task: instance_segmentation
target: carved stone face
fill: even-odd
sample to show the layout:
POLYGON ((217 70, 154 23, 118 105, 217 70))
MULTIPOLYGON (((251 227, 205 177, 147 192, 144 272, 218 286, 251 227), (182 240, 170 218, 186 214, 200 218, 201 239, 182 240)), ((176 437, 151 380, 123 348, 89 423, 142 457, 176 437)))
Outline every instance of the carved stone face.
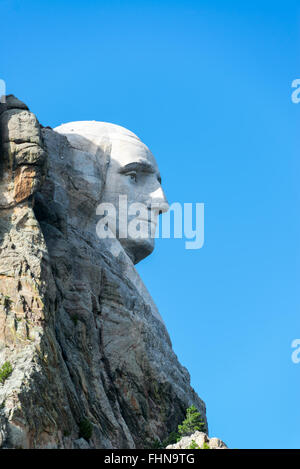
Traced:
POLYGON ((104 187, 100 202, 114 205, 116 212, 116 235, 124 249, 135 264, 150 254, 154 248, 154 235, 158 214, 168 210, 169 206, 161 186, 161 180, 157 164, 154 157, 148 148, 140 141, 138 137, 129 131, 116 125, 97 122, 76 122, 61 126, 55 130, 66 135, 72 145, 83 151, 93 153, 98 158, 100 154, 103 161, 109 155, 104 187), (144 233, 143 237, 133 235, 129 227, 131 222, 139 225, 139 229, 144 233), (126 197, 127 206, 125 211, 120 204, 120 196, 126 197), (126 230, 123 229, 120 220, 124 221, 126 216, 126 230), (132 204, 142 204, 142 211, 132 204))

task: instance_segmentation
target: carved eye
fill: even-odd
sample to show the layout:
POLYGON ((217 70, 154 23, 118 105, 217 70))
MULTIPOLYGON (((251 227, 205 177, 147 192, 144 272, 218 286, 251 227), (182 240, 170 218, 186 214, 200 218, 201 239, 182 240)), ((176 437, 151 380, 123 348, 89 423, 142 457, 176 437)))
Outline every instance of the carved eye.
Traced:
POLYGON ((137 173, 135 172, 131 172, 127 174, 129 175, 129 176, 132 181, 137 182, 137 173))

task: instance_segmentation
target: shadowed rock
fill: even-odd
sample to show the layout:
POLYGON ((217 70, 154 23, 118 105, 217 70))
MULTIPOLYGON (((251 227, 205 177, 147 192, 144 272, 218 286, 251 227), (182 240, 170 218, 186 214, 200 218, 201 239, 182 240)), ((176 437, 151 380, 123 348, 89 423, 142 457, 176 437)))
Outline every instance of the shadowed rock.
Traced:
MULTIPOLYGON (((152 299, 134 267, 128 246, 120 246, 118 239, 100 240, 95 232, 95 210, 104 192, 110 160, 105 158, 111 147, 102 148, 104 159, 100 165, 94 153, 77 147, 63 134, 47 128, 41 128, 36 118, 23 103, 10 95, 0 109, 1 139, 0 171, 0 365, 9 360, 14 371, 0 386, 0 446, 7 448, 130 448, 149 447, 156 438, 163 439, 184 419, 186 408, 193 404, 199 409, 205 420, 205 405, 190 386, 190 378, 186 369, 180 365, 173 351, 167 331, 152 299), (83 422, 87 422, 92 435, 82 434, 83 422)), ((140 247, 138 257, 144 257, 140 247)))

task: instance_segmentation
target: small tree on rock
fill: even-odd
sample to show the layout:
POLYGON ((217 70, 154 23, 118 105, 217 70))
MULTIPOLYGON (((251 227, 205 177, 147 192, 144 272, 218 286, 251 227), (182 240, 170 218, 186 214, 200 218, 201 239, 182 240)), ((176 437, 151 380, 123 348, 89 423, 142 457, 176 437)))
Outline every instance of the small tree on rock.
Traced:
POLYGON ((204 422, 200 413, 194 405, 191 405, 187 410, 186 414, 186 418, 182 423, 182 425, 178 425, 178 432, 180 436, 181 437, 190 435, 197 431, 199 431, 204 432, 206 428, 205 422, 204 422))

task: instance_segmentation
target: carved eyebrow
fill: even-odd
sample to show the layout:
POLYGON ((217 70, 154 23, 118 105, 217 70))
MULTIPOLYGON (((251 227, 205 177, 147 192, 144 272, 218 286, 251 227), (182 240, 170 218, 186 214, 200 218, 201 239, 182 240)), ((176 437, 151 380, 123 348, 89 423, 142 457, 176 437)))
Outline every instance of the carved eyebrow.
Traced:
POLYGON ((156 171, 152 164, 149 164, 151 163, 144 161, 140 161, 142 162, 133 162, 126 165, 119 169, 118 172, 121 174, 125 174, 131 171, 137 171, 155 174, 157 173, 157 178, 160 183, 161 183, 161 178, 160 174, 156 171))
POLYGON ((133 162, 126 165, 119 169, 119 173, 123 174, 128 172, 136 170, 137 171, 141 171, 145 172, 154 173, 156 172, 154 168, 150 163, 146 162, 133 162))

